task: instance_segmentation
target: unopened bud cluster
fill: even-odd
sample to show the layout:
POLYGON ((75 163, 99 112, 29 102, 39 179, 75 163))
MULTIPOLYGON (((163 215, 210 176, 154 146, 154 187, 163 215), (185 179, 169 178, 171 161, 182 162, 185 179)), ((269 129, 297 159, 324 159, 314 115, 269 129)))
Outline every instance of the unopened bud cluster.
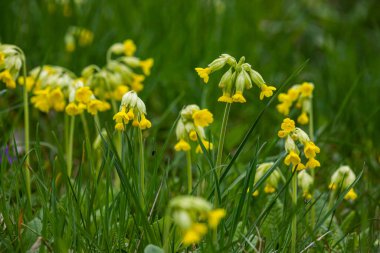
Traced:
POLYGON ((320 167, 319 161, 315 158, 317 153, 321 153, 319 147, 314 144, 310 139, 308 135, 301 129, 296 127, 294 121, 288 118, 287 118, 282 121, 281 128, 278 133, 278 136, 285 139, 285 149, 287 153, 284 163, 289 166, 291 163, 293 166, 293 168, 297 168, 297 170, 302 170, 306 168, 314 169, 316 167, 320 167), (303 145, 303 153, 304 155, 308 160, 305 166, 301 161, 300 152, 296 143, 297 142, 303 145))
POLYGON ((171 217, 176 225, 180 228, 183 235, 182 241, 185 246, 189 245, 199 243, 204 235, 206 234, 209 229, 215 230, 218 226, 222 218, 224 218, 227 212, 223 209, 212 209, 212 205, 207 201, 202 198, 198 197, 190 196, 178 196, 171 200, 168 207, 168 212, 171 217))
POLYGON ((245 63, 245 57, 240 58, 238 63, 235 58, 227 54, 222 54, 221 56, 212 62, 205 68, 195 68, 198 74, 203 80, 206 84, 209 79, 209 75, 214 72, 223 68, 224 66, 228 66, 229 68, 224 74, 221 79, 219 83, 219 88, 221 88, 224 94, 217 100, 220 102, 231 103, 235 102, 244 103, 247 101, 243 95, 244 90, 252 88, 252 82, 256 85, 261 89, 260 100, 261 100, 265 97, 269 97, 273 95, 273 91, 277 89, 272 86, 268 86, 260 74, 252 68, 250 64, 245 63))
POLYGON ((309 117, 311 113, 311 109, 312 97, 314 88, 314 84, 309 82, 303 82, 305 83, 295 85, 290 88, 287 93, 279 93, 278 99, 281 103, 277 105, 277 109, 282 115, 288 116, 291 108, 294 104, 296 108, 301 110, 301 114, 297 117, 297 122, 303 125, 307 124, 309 121, 309 117))
MULTIPOLYGON (((343 191, 349 187, 355 181, 356 177, 355 173, 352 170, 349 166, 340 166, 333 174, 331 177, 331 181, 329 187, 329 189, 334 190, 338 190, 343 191)), ((345 196, 345 199, 350 200, 354 200, 357 198, 357 194, 352 187, 345 196)))
MULTIPOLYGON (((178 121, 176 129, 176 134, 178 141, 175 147, 175 151, 187 151, 191 149, 190 141, 198 143, 198 137, 201 139, 199 140, 207 150, 213 149, 213 144, 206 140, 204 128, 210 125, 213 121, 213 117, 212 113, 207 110, 209 109, 200 109, 198 105, 192 104, 194 105, 189 105, 182 109, 180 113, 180 118, 178 121)), ((196 153, 202 153, 202 147, 198 144, 196 148, 196 153)))

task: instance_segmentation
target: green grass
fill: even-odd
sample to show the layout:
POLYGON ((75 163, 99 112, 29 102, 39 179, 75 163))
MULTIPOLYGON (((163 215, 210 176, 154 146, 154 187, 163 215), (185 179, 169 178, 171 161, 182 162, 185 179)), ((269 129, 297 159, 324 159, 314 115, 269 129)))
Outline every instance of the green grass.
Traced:
POLYGON ((210 232, 198 246, 200 252, 288 252, 291 248, 291 218, 297 213, 297 252, 312 245, 311 252, 379 252, 380 148, 379 120, 380 64, 377 58, 380 52, 379 2, 369 0, 360 2, 286 1, 271 3, 267 1, 142 1, 87 1, 80 7, 70 1, 72 16, 64 17, 62 6, 56 4, 55 13, 49 12, 48 1, 14 1, 0 2, 0 42, 19 46, 25 52, 28 70, 43 64, 61 65, 79 74, 89 64, 105 65, 106 51, 112 44, 131 37, 138 46, 137 55, 144 58, 153 57, 155 64, 139 95, 146 104, 153 127, 144 132, 145 154, 145 205, 139 201, 139 148, 137 131, 129 128, 122 136, 122 153, 118 154, 111 111, 99 113, 99 126, 89 114, 84 114, 89 130, 89 137, 85 136, 83 121, 76 116, 75 127, 72 178, 66 175, 64 114, 52 112, 45 115, 30 106, 32 199, 29 205, 23 172, 26 155, 23 151, 23 120, 22 89, 0 91, 0 151, 8 144, 15 161, 11 164, 3 159, 0 166, 0 235, 0 252, 27 252, 36 242, 41 243, 40 252, 66 252, 70 249, 80 252, 143 252, 146 245, 153 244, 162 247, 169 241, 169 248, 184 252, 194 250, 180 246, 180 231, 172 227, 166 213, 171 198, 187 193, 185 152, 174 152, 176 119, 183 106, 195 103, 213 112, 215 121, 205 134, 213 140, 215 149, 203 155, 193 156, 193 194, 214 202, 215 191, 220 199, 217 204, 228 211, 219 228, 216 243, 210 232), (293 209, 290 190, 292 173, 283 163, 283 145, 276 135, 283 117, 276 110, 277 99, 260 101, 258 89, 246 91, 247 104, 232 104, 223 155, 224 168, 219 180, 215 180, 216 149, 225 105, 216 101, 222 92, 216 86, 222 74, 212 75, 206 86, 193 69, 199 66, 204 67, 222 53, 228 53, 238 58, 242 55, 272 85, 286 89, 294 83, 311 81, 315 84, 314 103, 314 119, 316 144, 322 149, 319 158, 322 166, 316 170, 314 202, 304 202, 300 194, 297 206, 293 209), (332 173, 342 164, 350 165, 358 177, 354 187, 359 195, 355 202, 343 200, 345 192, 338 194, 329 207, 330 192, 328 187, 332 173), (253 187, 256 164, 274 160, 280 168, 283 178, 276 192, 252 197, 254 191, 261 188, 275 166, 253 187), (71 54, 65 51, 64 36, 69 26, 83 26, 94 32, 94 41, 91 46, 80 48, 71 54), (92 145, 102 128, 106 129, 96 150, 92 145), (314 228, 309 224, 312 206, 316 212, 316 224, 314 228))

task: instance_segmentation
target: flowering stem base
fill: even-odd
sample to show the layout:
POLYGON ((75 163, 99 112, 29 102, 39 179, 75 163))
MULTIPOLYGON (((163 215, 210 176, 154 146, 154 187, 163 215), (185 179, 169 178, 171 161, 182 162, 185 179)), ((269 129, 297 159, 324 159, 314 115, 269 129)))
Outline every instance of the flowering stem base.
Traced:
POLYGON ((74 134, 75 120, 75 116, 71 116, 70 121, 69 136, 69 140, 67 154, 67 173, 68 177, 70 177, 72 172, 72 168, 73 144, 74 134))
MULTIPOLYGON (((296 212, 297 200, 297 171, 293 171, 294 174, 292 178, 292 199, 294 215, 293 216, 291 226, 291 252, 294 253, 296 252, 296 248, 297 228, 297 216, 296 212)), ((296 168, 292 169, 295 170, 296 168)))
POLYGON ((143 208, 144 208, 145 204, 144 203, 144 194, 145 176, 144 157, 144 146, 143 141, 142 130, 140 129, 138 130, 140 149, 140 201, 143 208))
POLYGON ((192 190, 192 169, 191 154, 190 150, 186 152, 187 164, 187 168, 188 190, 188 194, 191 194, 192 190))
POLYGON ((27 193, 29 203, 31 203, 31 183, 30 178, 29 163, 30 161, 28 152, 29 152, 29 122, 29 111, 28 98, 28 94, 26 82, 27 77, 26 68, 26 64, 24 56, 23 58, 23 77, 24 81, 23 94, 24 117, 25 145, 25 150, 26 158, 25 163, 26 167, 25 172, 25 177, 27 193))

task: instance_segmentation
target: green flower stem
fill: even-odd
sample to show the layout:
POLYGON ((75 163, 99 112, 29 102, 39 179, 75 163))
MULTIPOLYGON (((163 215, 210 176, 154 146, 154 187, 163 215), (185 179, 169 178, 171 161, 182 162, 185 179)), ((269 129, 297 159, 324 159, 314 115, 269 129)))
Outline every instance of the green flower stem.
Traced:
POLYGON ((81 116, 81 119, 85 135, 86 146, 88 159, 91 167, 91 171, 94 171, 95 167, 94 166, 94 160, 92 154, 92 147, 90 138, 90 134, 87 121, 86 118, 86 117, 83 112, 80 116, 81 116))
POLYGON ((25 152, 26 156, 25 165, 25 177, 27 194, 30 205, 31 203, 31 186, 30 173, 29 169, 30 163, 29 154, 28 154, 30 147, 29 142, 30 138, 29 133, 29 111, 28 94, 27 87, 26 82, 27 84, 27 79, 26 62, 24 54, 22 52, 23 68, 23 77, 24 81, 23 94, 24 118, 24 128, 25 134, 24 132, 25 144, 25 152))
POLYGON ((138 136, 139 134, 140 154, 140 201, 143 208, 145 208, 144 199, 144 191, 145 179, 144 181, 145 176, 144 157, 144 145, 143 140, 142 131, 139 127, 138 136))
POLYGON ((68 177, 70 177, 72 172, 73 147, 74 132, 75 122, 75 116, 71 116, 70 119, 69 137, 69 141, 67 149, 67 173, 68 177))
MULTIPOLYGON (((312 142, 313 140, 314 142, 314 128, 313 109, 313 100, 311 96, 310 100, 311 100, 310 104, 309 121, 309 136, 312 142)), ((311 208, 311 224, 312 228, 314 228, 316 219, 316 215, 315 206, 314 204, 311 208)), ((314 181, 315 177, 315 170, 313 169, 311 169, 311 176, 313 179, 314 181)), ((311 192, 312 200, 314 199, 314 192, 313 187, 311 192)))
POLYGON ((189 149, 186 153, 187 163, 187 168, 188 190, 188 194, 191 194, 192 190, 192 168, 191 153, 189 149))
MULTIPOLYGON (((297 228, 297 216, 296 212, 297 200, 297 171, 295 171, 292 180, 292 199, 294 214, 292 219, 291 228, 291 252, 294 253, 296 252, 296 248, 297 228)), ((293 166, 293 170, 297 169, 295 168, 297 167, 293 166)))
MULTIPOLYGON (((221 174, 222 166, 222 161, 223 149, 225 137, 227 126, 229 114, 231 106, 231 103, 226 103, 226 105, 223 117, 222 125, 220 133, 219 140, 217 155, 216 162, 216 167, 217 179, 218 181, 221 174)), ((216 188, 215 190, 215 205, 217 208, 218 204, 218 194, 216 188)))

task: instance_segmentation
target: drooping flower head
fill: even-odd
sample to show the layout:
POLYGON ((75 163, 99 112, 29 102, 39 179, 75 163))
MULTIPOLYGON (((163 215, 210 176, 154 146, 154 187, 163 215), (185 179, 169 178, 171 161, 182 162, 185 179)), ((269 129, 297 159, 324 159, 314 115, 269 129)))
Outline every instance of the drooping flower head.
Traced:
POLYGON ((236 102, 240 103, 244 103, 247 101, 243 95, 244 90, 252 88, 252 81, 256 85, 261 89, 260 100, 264 99, 264 97, 269 97, 273 95, 273 91, 277 89, 272 86, 268 86, 260 74, 252 68, 250 64, 245 63, 245 58, 242 56, 238 63, 235 58, 227 54, 223 54, 212 62, 205 68, 200 68, 198 67, 194 69, 206 84, 209 80, 209 75, 216 71, 222 69, 225 65, 229 66, 229 68, 224 74, 221 79, 219 83, 219 88, 221 88, 224 94, 217 100, 220 102, 231 103, 236 102))
POLYGON ((131 121, 132 126, 137 127, 143 130, 151 127, 151 123, 146 117, 147 113, 146 111, 146 107, 144 103, 137 95, 135 91, 130 91, 125 93, 122 99, 119 112, 115 114, 113 118, 116 122, 115 129, 119 131, 123 131, 125 125, 131 121))
POLYGON ((319 161, 315 159, 317 153, 321 153, 319 147, 315 145, 315 143, 311 141, 308 135, 301 129, 295 126, 295 122, 288 118, 283 120, 281 126, 281 130, 278 131, 278 136, 285 139, 285 148, 287 155, 285 158, 284 163, 289 166, 291 163, 293 166, 293 168, 297 167, 297 170, 302 170, 306 168, 314 169, 316 167, 320 167, 319 161), (301 161, 300 152, 296 143, 296 141, 304 146, 303 151, 304 155, 308 160, 305 166, 301 161))
MULTIPOLYGON (((276 190, 278 186, 279 181, 281 177, 280 173, 277 168, 269 175, 269 176, 266 180, 264 186, 264 192, 268 194, 274 193, 276 190)), ((256 170, 256 172, 254 184, 255 184, 266 174, 269 169, 271 169, 274 163, 272 162, 266 162, 268 163, 263 163, 258 166, 256 170)), ((253 196, 258 196, 259 194, 259 190, 257 190, 253 192, 253 196)))
POLYGON ((193 244, 199 243, 202 239, 209 229, 216 230, 222 218, 224 218, 227 212, 223 209, 212 209, 211 204, 207 201, 199 197, 189 196, 178 196, 170 201, 168 208, 168 213, 172 218, 174 222, 181 230, 183 236, 182 239, 182 243, 186 246, 193 244))
POLYGON ((304 125, 309 122, 309 118, 311 111, 311 106, 314 87, 314 84, 309 82, 303 82, 305 83, 295 85, 290 88, 287 93, 280 93, 278 97, 279 102, 281 102, 277 105, 277 109, 282 115, 289 116, 290 110, 294 104, 297 109, 301 109, 301 114, 298 116, 297 121, 300 124, 304 125))
POLYGON ((23 55, 19 48, 15 46, 11 45, 0 44, 0 83, 4 83, 6 87, 10 89, 14 89, 16 86, 16 80, 19 74, 19 72, 22 66, 23 59, 23 55))
MULTIPOLYGON (((198 135, 200 138, 200 140, 206 149, 209 150, 213 148, 213 144, 209 142, 205 139, 205 133, 204 128, 210 125, 213 121, 213 117, 212 113, 207 110, 209 109, 201 109, 196 105, 189 105, 182 109, 180 115, 181 115, 176 128, 176 133, 178 141, 175 147, 175 151, 187 151, 191 149, 191 141, 199 144, 198 139, 198 135)), ((196 148, 196 153, 203 153, 201 146, 198 144, 196 148)))
MULTIPOLYGON (((330 186, 329 184, 329 189, 334 190, 338 190, 343 191, 346 189, 355 181, 356 177, 355 173, 352 170, 349 166, 340 166, 333 174, 331 177, 330 186)), ((351 188, 344 198, 347 200, 355 200, 357 197, 357 195, 353 188, 351 188)))
POLYGON ((69 27, 66 33, 64 38, 65 44, 65 48, 67 52, 71 53, 75 51, 77 43, 80 47, 85 47, 91 45, 93 41, 94 34, 90 30, 83 27, 72 26, 70 27, 69 27))

